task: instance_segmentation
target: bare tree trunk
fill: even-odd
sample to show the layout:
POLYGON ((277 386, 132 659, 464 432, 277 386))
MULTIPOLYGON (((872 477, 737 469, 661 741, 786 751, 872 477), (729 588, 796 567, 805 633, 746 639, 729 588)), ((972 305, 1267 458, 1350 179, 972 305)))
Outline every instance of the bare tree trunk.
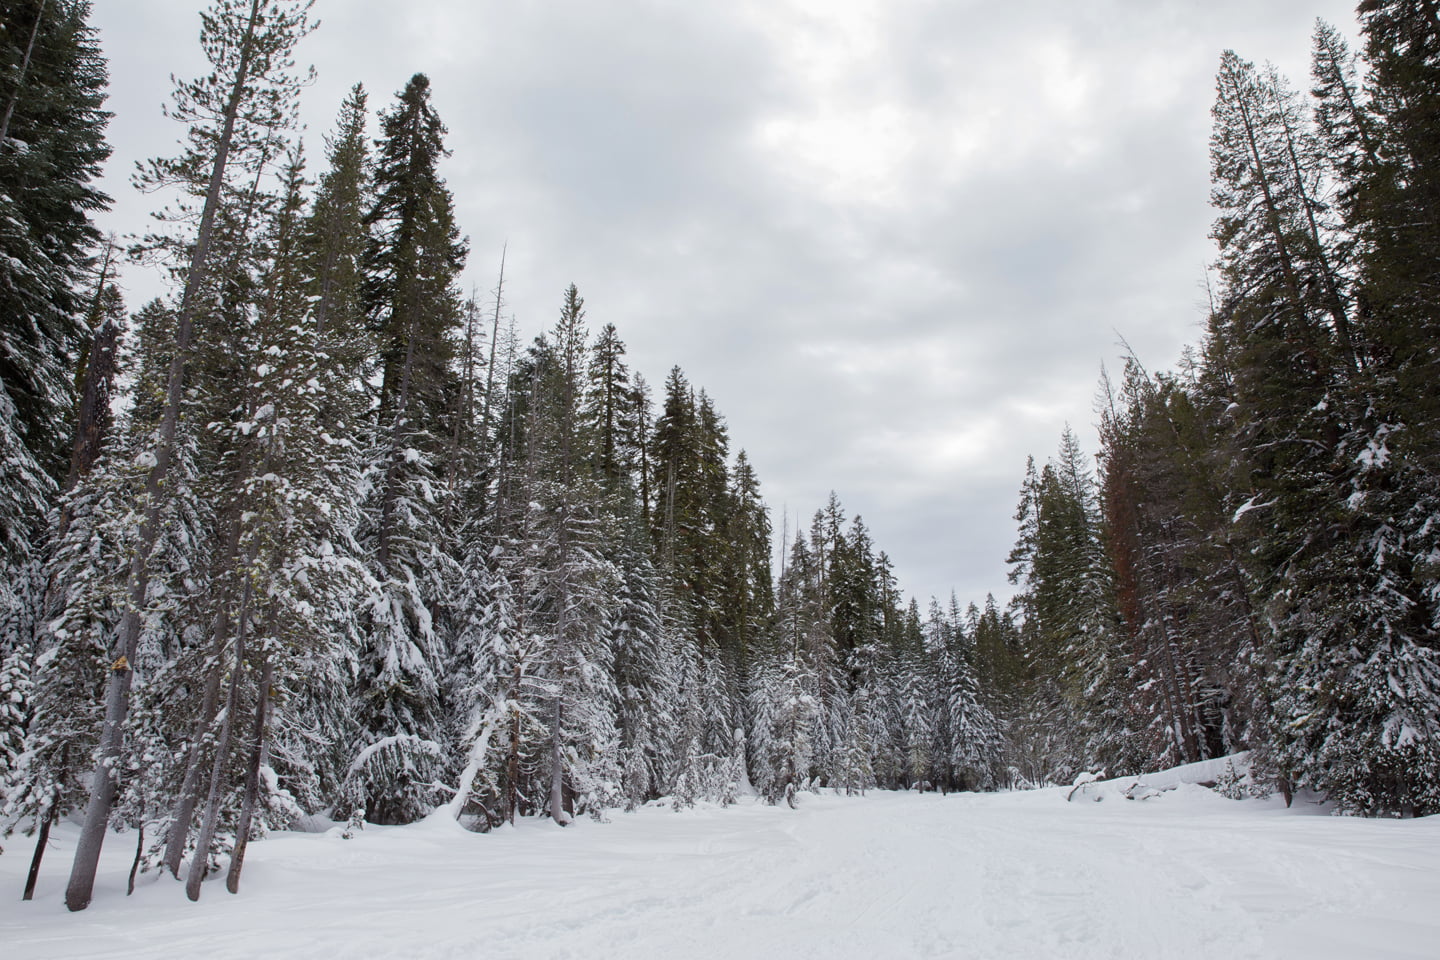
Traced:
POLYGON ((133 895, 136 879, 142 862, 144 850, 144 822, 143 817, 137 829, 137 840, 136 849, 127 883, 127 896, 133 895))
MULTIPOLYGON (((221 680, 221 671, 218 662, 209 670, 200 715, 197 719, 186 759, 186 768, 172 818, 169 834, 163 859, 163 864, 178 881, 194 810, 199 798, 200 774, 206 753, 204 745, 217 713, 221 680)), ((217 652, 220 639, 228 629, 228 615, 223 630, 218 624, 216 630, 217 652)))
MULTIPOLYGON (((28 872, 22 900, 32 900, 45 850, 47 849, 50 832, 58 817, 61 803, 61 790, 58 783, 39 830, 36 846, 28 872)), ((60 766, 62 770, 67 766, 69 747, 67 743, 62 749, 60 766)))
POLYGON ((513 670, 513 684, 510 696, 512 705, 511 712, 510 745, 507 766, 506 810, 507 818, 513 827, 516 821, 518 802, 518 784, 520 773, 520 743, 521 721, 519 712, 514 705, 518 703, 521 681, 521 666, 517 656, 513 670))
POLYGON ((503 293, 505 262, 508 249, 508 244, 503 248, 496 293, 495 305, 492 321, 492 327, 481 423, 481 438, 488 438, 494 388, 494 378, 499 324, 503 301, 503 293))
MULTIPOLYGON (((112 234, 107 240, 99 273, 87 318, 87 325, 93 338, 83 357, 76 384, 77 402, 75 431, 72 439, 70 463, 63 489, 68 492, 73 489, 80 478, 88 474, 98 458, 111 423, 109 406, 117 365, 119 326, 109 315, 106 291, 110 279, 116 241, 112 234)), ((60 526, 62 533, 68 525, 68 515, 62 515, 60 526)))
POLYGON ((109 396, 117 366, 116 362, 120 332, 118 324, 108 318, 103 320, 94 337, 85 374, 77 417, 71 460, 66 482, 66 490, 73 489, 79 478, 89 473, 100 454, 109 426, 109 396))
POLYGON ((563 775, 561 742, 563 689, 562 683, 562 690, 556 693, 553 709, 554 731, 551 738, 551 766, 549 807, 552 819, 558 824, 564 826, 568 823, 563 806, 563 775))
MULTIPOLYGON (((178 881, 196 804, 199 798, 201 772, 207 752, 205 746, 218 711, 220 686, 223 670, 220 662, 231 627, 229 599, 222 594, 212 627, 211 655, 200 712, 196 719, 186 757, 185 771, 172 816, 162 863, 178 881)), ((222 570, 232 569, 239 555, 240 523, 236 516, 227 538, 222 570)))
POLYGON ((233 732, 235 716, 239 708, 239 694, 245 671, 245 643, 248 624, 251 588, 248 577, 243 592, 236 631, 234 660, 230 679, 225 712, 212 763, 206 811, 186 882, 186 896, 193 901, 198 900, 202 883, 208 870, 209 850, 217 828, 221 795, 225 777, 225 768, 233 732))
POLYGON ((237 893, 259 788, 260 771, 265 753, 268 712, 273 673, 273 667, 270 659, 265 657, 255 714, 252 749, 248 766, 244 796, 237 826, 237 833, 226 882, 227 889, 232 895, 237 893))
POLYGON ((261 14, 261 0, 251 0, 249 17, 241 45, 240 60, 226 106, 196 240, 187 275, 177 322, 175 350, 167 375, 167 391, 155 454, 155 462, 147 477, 144 493, 146 508, 129 571, 129 603, 121 621, 106 687, 105 710, 90 798, 64 900, 71 911, 86 909, 92 897, 96 871, 118 785, 114 772, 119 765, 133 673, 131 665, 136 653, 141 627, 141 613, 148 595, 149 563, 159 536, 164 485, 169 473, 178 426, 186 364, 189 358, 200 288, 206 279, 215 218, 220 206, 224 176, 240 107, 248 84, 256 28, 261 14))

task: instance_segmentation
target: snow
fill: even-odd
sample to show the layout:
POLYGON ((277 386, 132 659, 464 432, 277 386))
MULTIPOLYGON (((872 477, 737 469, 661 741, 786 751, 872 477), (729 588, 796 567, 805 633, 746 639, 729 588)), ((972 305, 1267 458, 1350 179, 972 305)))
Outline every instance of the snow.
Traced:
POLYGON ((1077 777, 1073 789, 1067 792, 1067 798, 1073 800, 1082 795, 1093 798, 1111 795, 1136 795, 1136 788, 1146 788, 1156 791, 1168 791, 1182 785, 1192 784, 1215 785, 1229 765, 1236 774, 1248 775, 1251 753, 1247 751, 1229 756, 1209 759, 1139 776, 1123 777, 1102 781, 1094 774, 1084 773, 1077 777))
POLYGON ((1236 510, 1232 517, 1232 523, 1238 523, 1243 516, 1251 511, 1268 507, 1273 505, 1273 501, 1265 503, 1259 503, 1259 494, 1249 499, 1236 510))
POLYGON ((1066 803, 1067 787, 1023 793, 949 796, 879 793, 857 798, 803 795, 798 811, 753 802, 675 812, 661 803, 599 823, 583 819, 564 829, 536 820, 486 835, 468 834, 442 813, 412 827, 368 827, 349 841, 329 833, 281 833, 250 845, 241 893, 231 897, 220 882, 207 882, 199 905, 186 902, 181 884, 149 874, 127 900, 123 889, 134 835, 116 836, 108 842, 94 904, 82 914, 67 914, 60 899, 76 829, 62 824, 33 903, 18 900, 30 851, 25 838, 10 837, 0 863, 0 942, 8 959, 185 957, 506 958, 949 958, 1420 958, 1435 957, 1440 935, 1440 818, 1406 821, 1319 817, 1309 804, 1286 810, 1278 799, 1229 801, 1177 774, 1174 788, 1149 800, 1066 803))

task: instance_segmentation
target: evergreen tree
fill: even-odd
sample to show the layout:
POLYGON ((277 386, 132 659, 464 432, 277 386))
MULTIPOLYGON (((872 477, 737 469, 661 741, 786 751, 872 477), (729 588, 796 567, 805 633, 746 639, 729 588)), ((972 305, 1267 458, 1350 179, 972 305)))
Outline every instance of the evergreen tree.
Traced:
POLYGON ((750 704, 752 713, 751 780, 760 795, 773 804, 783 799, 793 808, 798 794, 816 773, 832 765, 825 723, 824 676, 835 673, 834 653, 826 618, 817 593, 818 579, 813 555, 802 539, 796 539, 780 582, 773 634, 769 642, 756 649, 750 704))
POLYGON ((191 358, 197 313, 215 299, 211 254, 217 219, 227 210, 227 177, 248 168, 252 176, 274 149, 275 139, 289 117, 299 80, 293 76, 290 50, 308 30, 308 2, 263 8, 258 0, 221 0, 202 17, 202 44, 215 70, 205 78, 178 86, 171 115, 190 125, 190 146, 177 160, 155 161, 140 175, 140 183, 189 183, 203 200, 188 259, 161 415, 145 485, 145 507, 128 573, 130 605, 121 622, 107 683, 106 712, 89 806, 66 897, 72 911, 89 904, 99 853, 116 790, 115 775, 129 706, 131 681, 139 648, 141 612, 149 592, 150 562, 161 533, 161 514, 179 484, 168 483, 175 454, 186 367, 191 358))
POLYGON ((1021 529, 1011 556, 1012 578, 1023 586, 1014 603, 1021 613, 1025 663, 1024 690, 1015 706, 1025 721, 1012 731, 1018 737, 1040 737, 1021 748, 1044 767, 1043 779, 1063 780, 1093 763, 1112 733, 1095 726, 1118 694, 1112 664, 1118 639, 1109 560, 1105 550, 1096 488, 1073 433, 1066 427, 1058 456, 1037 473, 1029 462, 1017 517, 1021 529))
POLYGON ((646 535, 639 516, 618 517, 614 520, 623 526, 613 537, 610 559, 620 579, 609 621, 609 644, 614 660, 621 793, 628 809, 659 796, 674 765, 676 709, 679 679, 674 637, 666 630, 661 610, 661 587, 659 575, 650 560, 646 535))
POLYGON ((0 348, 0 440, 8 475, 0 478, 0 547, 11 557, 33 534, 24 518, 44 516, 34 505, 50 495, 46 477, 57 482, 64 477, 64 430, 70 403, 71 366, 89 338, 83 326, 85 282, 92 252, 100 238, 91 218, 111 202, 94 184, 111 150, 103 138, 109 114, 102 109, 107 81, 106 65, 93 29, 89 25, 90 4, 81 0, 10 0, 0 8, 0 76, 3 118, 0 122, 0 348))
POLYGON ((944 644, 939 649, 931 648, 931 657, 938 680, 939 709, 942 725, 940 745, 945 752, 945 774, 949 788, 970 790, 993 789, 997 784, 996 773, 1001 757, 1001 739, 998 720, 983 700, 975 669, 975 637, 967 634, 960 620, 957 601, 952 597, 951 609, 942 631, 937 631, 944 644))
POLYGON ((429 784, 440 781, 448 754, 443 738, 440 672, 447 657, 439 604, 453 573, 442 539, 441 484, 434 467, 445 448, 449 396, 453 390, 454 328, 460 314, 453 286, 466 256, 454 222, 452 198, 438 171, 445 129, 430 102, 428 77, 417 73, 406 85, 393 109, 383 114, 373 179, 375 202, 363 220, 370 232, 363 260, 362 298, 379 341, 380 381, 374 438, 366 471, 370 491, 361 535, 378 587, 368 599, 367 649, 362 652, 358 693, 365 744, 350 765, 351 790, 364 796, 366 816, 379 823, 407 822, 427 813, 433 800, 429 784))
MULTIPOLYGON (((320 176, 300 245, 305 259, 305 272, 311 298, 317 335, 340 345, 362 335, 364 311, 361 268, 366 236, 362 227, 370 196, 366 139, 367 96, 361 84, 355 85, 342 105, 334 134, 326 139, 326 153, 330 168, 320 176)), ((346 357, 352 366, 358 365, 362 354, 346 357)))
POLYGON ((614 651, 602 626, 609 617, 608 599, 616 580, 615 568, 605 559, 597 510, 601 497, 590 468, 592 438, 584 428, 582 413, 586 340, 583 303, 573 283, 568 289, 554 332, 542 401, 534 410, 530 456, 536 484, 531 500, 543 509, 538 531, 540 579, 537 600, 542 607, 548 651, 547 669, 552 688, 548 719, 549 816, 562 825, 577 807, 598 811, 613 803, 618 791, 618 745, 615 741, 614 651))
POLYGON ((102 110, 108 75, 89 20, 90 4, 83 2, 13 2, 0 5, 0 98, 0 242, 0 669, 7 678, 7 716, 0 720, 0 737, 18 762, 30 710, 36 624, 45 591, 40 565, 45 549, 45 519, 58 485, 66 479, 65 429, 72 413, 72 369, 97 333, 85 324, 85 287, 90 287, 109 302, 103 273, 98 283, 89 278, 90 255, 100 236, 90 219, 110 202, 93 184, 110 150, 103 137, 109 114, 102 110))
POLYGON ((613 324, 606 324, 597 336, 592 347, 587 375, 586 415, 591 421, 590 429, 594 432, 594 472, 611 491, 630 481, 635 468, 634 455, 643 439, 639 435, 633 412, 633 401, 629 370, 623 359, 627 351, 613 324))

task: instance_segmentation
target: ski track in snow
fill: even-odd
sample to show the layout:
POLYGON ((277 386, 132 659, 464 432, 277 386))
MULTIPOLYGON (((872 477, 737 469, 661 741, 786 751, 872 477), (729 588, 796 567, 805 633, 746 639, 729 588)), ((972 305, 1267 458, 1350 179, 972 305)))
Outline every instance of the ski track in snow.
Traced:
POLYGON ((652 807, 562 829, 541 820, 476 836, 439 817, 405 828, 371 827, 352 840, 317 834, 279 834, 250 846, 241 895, 230 896, 218 875, 206 884, 199 905, 186 902, 180 883, 151 874, 141 879, 134 897, 123 896, 134 836, 109 838, 93 905, 81 914, 67 914, 61 896, 77 832, 69 825, 58 831, 34 902, 18 901, 31 848, 26 837, 9 837, 0 866, 0 953, 8 960, 176 956, 456 960, 534 958, 922 958, 1367 958, 1373 960, 1440 957, 1440 818, 1403 821, 1306 816, 1272 801, 1228 801, 1201 787, 1185 786, 1152 800, 1065 803, 1065 791, 955 796, 873 793, 865 797, 803 796, 798 811, 746 801, 728 809, 652 807))

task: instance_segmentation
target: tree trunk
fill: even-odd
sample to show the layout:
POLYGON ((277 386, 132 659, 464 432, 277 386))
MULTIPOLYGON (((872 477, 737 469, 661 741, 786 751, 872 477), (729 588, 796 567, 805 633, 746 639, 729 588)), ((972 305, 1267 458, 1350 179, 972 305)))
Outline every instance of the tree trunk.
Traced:
POLYGON ((27 901, 33 899, 43 856, 48 844, 49 835, 53 825, 57 819, 61 798, 59 789, 57 788, 39 830, 35 849, 29 869, 22 899, 27 901))
POLYGON ((521 680, 521 667, 517 656, 514 668, 513 684, 510 696, 511 704, 510 743, 507 768, 506 810, 508 820, 513 827, 516 821, 518 803, 518 783, 520 775, 520 746, 521 718, 518 708, 521 680))
POLYGON ((249 79, 255 32, 261 13, 260 0, 251 0, 249 17, 241 45, 240 61, 225 111, 196 240, 188 271, 177 322, 175 350, 167 375, 167 390, 153 466, 148 474, 145 487, 146 511, 129 569, 129 604, 119 626, 114 659, 108 674, 105 699, 106 706, 87 810, 64 900, 71 911, 86 909, 92 897, 98 862, 118 786, 113 770, 119 767, 133 674, 130 664, 136 655, 141 627, 141 613, 148 595, 149 562, 159 537, 163 489, 169 472, 177 430, 184 383, 184 370, 190 354, 199 290, 207 275, 211 240, 236 122, 249 79))
MULTIPOLYGON (((226 638, 230 630, 229 603, 222 597, 212 630, 212 655, 214 662, 209 666, 200 714, 197 718, 186 759, 185 772, 176 802, 162 863, 178 881, 191 823, 199 797, 201 772, 206 754, 204 747, 218 710, 222 671, 220 663, 226 638)), ((237 518, 227 539, 225 560, 222 569, 231 569, 239 553, 240 524, 237 518)))
POLYGON ((127 885, 127 896, 133 895, 136 879, 142 862, 144 850, 144 820, 142 819, 137 829, 137 840, 136 849, 129 874, 127 885))
POLYGON ((252 749, 247 771, 245 790, 238 822, 236 838, 226 882, 227 889, 232 895, 237 893, 259 788, 260 773, 267 741, 267 723, 270 694, 273 678, 273 668, 270 659, 265 657, 255 714, 252 749))
POLYGON ((494 377, 499 324, 503 301, 504 272, 508 243, 502 249, 502 255, 496 292, 495 308, 492 320, 492 327, 480 432, 482 444, 488 439, 492 405, 492 399, 495 386, 494 377))
POLYGON ((239 694, 245 671, 245 642, 249 616, 248 607, 252 590, 247 577, 239 612, 235 642, 235 653, 224 716, 212 763, 206 812, 186 882, 186 896, 193 901, 198 900, 202 883, 208 870, 209 850, 217 828, 221 796, 225 777, 225 765, 228 758, 234 725, 234 719, 239 707, 239 694))
POLYGON ((563 774, 561 741, 563 692, 557 692, 554 702, 553 713, 554 730, 551 739, 551 766, 549 811, 553 821, 562 826, 568 825, 563 805, 563 774))
MULTIPOLYGON (((117 356, 120 332, 119 325, 111 316, 106 293, 114 251, 114 237, 107 242, 99 278, 89 312, 88 325, 94 337, 85 355, 76 387, 78 397, 70 463, 63 489, 67 492, 73 489, 81 477, 88 475, 100 453, 111 423, 110 400, 117 368, 117 356)), ((62 534, 68 525, 68 514, 62 516, 60 527, 62 534)))
POLYGON ((209 671, 200 716, 197 720, 186 762, 185 772, 175 806, 162 864, 178 881, 189 831, 199 797, 200 773, 206 753, 204 744, 217 713, 222 671, 217 663, 209 671))

